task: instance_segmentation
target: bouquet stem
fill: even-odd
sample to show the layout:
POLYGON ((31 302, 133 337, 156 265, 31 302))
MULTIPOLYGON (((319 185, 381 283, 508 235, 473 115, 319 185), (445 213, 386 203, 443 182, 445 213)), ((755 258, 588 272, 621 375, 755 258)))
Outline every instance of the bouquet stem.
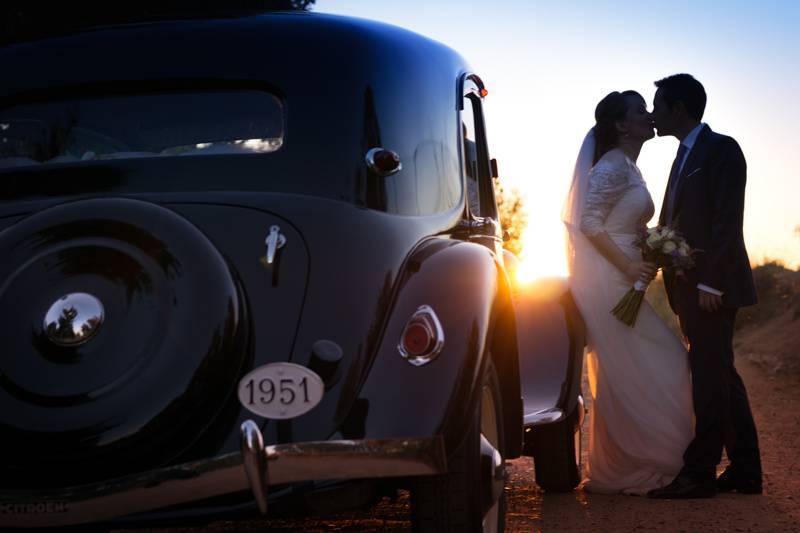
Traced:
POLYGON ((642 282, 637 280, 632 288, 628 290, 623 297, 611 311, 615 317, 628 326, 633 327, 637 319, 638 313, 643 301, 647 285, 642 282))

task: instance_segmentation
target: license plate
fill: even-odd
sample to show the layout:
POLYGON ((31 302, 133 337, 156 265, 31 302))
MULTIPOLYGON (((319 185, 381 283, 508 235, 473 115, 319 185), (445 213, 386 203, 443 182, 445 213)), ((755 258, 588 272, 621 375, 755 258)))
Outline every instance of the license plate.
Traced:
POLYGON ((276 419, 291 419, 306 413, 315 407, 321 400, 324 393, 324 384, 321 378, 313 371, 303 366, 291 363, 272 363, 254 369, 239 381, 238 394, 241 405, 250 411, 265 418, 276 419))

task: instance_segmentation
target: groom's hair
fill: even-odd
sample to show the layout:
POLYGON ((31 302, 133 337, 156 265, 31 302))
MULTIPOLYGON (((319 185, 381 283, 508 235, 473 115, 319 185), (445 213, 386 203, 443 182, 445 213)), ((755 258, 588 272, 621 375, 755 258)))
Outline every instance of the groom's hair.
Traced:
POLYGON ((688 114, 696 120, 702 119, 707 99, 705 91, 702 84, 689 74, 682 73, 669 76, 655 82, 655 86, 662 90, 663 98, 671 110, 678 101, 683 102, 688 114))

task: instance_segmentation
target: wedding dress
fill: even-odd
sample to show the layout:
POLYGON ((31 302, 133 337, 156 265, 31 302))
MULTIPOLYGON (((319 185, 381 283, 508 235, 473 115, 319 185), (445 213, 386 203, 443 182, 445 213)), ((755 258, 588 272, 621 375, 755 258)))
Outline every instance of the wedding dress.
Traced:
MULTIPOLYGON (((683 464, 683 453, 693 436, 693 414, 689 365, 686 348, 645 300, 633 328, 617 320, 610 311, 633 284, 598 252, 585 236, 605 231, 630 258, 641 260, 641 253, 634 243, 637 233, 654 214, 653 202, 638 167, 622 152, 616 149, 608 152, 588 171, 586 160, 579 159, 565 217, 570 237, 571 291, 587 327, 588 356, 587 361, 592 401, 588 462, 586 466, 584 486, 587 491, 605 493, 646 494, 649 490, 666 485, 677 475, 683 464)), ((592 153, 593 143, 589 134, 590 146, 583 148, 592 153)))

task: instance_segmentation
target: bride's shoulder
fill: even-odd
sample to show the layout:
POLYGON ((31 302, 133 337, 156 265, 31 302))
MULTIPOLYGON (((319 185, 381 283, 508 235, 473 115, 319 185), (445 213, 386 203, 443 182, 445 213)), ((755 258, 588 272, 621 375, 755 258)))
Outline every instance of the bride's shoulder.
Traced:
POLYGON ((636 174, 638 170, 635 164, 621 150, 613 149, 605 153, 601 157, 591 170, 596 174, 610 174, 627 177, 632 174, 636 174))
POLYGON ((612 167, 626 168, 630 161, 623 151, 615 148, 604 153, 598 161, 597 165, 601 165, 612 167))
POLYGON ((628 165, 626 156, 620 150, 610 150, 601 156, 601 158, 594 165, 591 170, 593 174, 619 174, 623 175, 627 173, 628 165))

